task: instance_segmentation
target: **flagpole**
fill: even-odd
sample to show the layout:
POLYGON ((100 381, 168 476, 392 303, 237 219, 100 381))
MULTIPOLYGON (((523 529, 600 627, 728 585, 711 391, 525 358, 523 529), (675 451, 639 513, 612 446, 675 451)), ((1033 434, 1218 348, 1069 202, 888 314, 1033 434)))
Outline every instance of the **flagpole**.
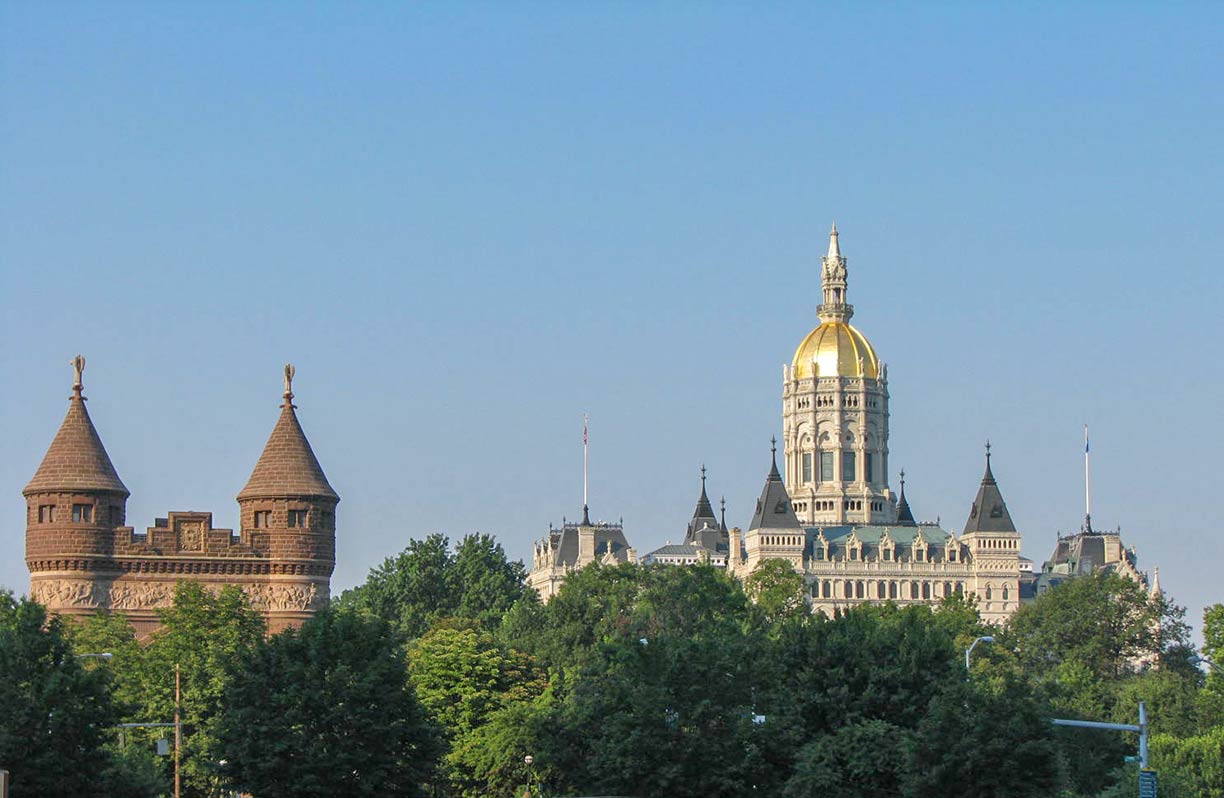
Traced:
POLYGON ((1084 455, 1085 479, 1085 508, 1086 512, 1085 523, 1086 531, 1091 532, 1091 493, 1090 470, 1090 450, 1088 426, 1086 423, 1084 426, 1085 448, 1084 455))
POLYGON ((588 476, 589 470, 588 433, 589 415, 584 413, 583 450, 583 502, 584 510, 588 505, 588 476))

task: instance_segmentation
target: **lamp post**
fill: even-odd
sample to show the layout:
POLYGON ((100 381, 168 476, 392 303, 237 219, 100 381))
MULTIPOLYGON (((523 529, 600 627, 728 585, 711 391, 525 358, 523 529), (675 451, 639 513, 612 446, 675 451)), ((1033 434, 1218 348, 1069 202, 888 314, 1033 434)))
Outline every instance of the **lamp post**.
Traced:
POLYGON ((534 778, 534 767, 533 769, 534 757, 529 754, 524 757, 524 763, 528 769, 528 784, 527 795, 531 796, 532 794, 534 778))
POLYGON ((1206 664, 1213 670, 1219 670, 1219 666, 1211 660, 1203 656, 1196 654, 1192 654, 1188 659, 1189 663, 1197 667, 1201 664, 1206 664))
POLYGON ((114 655, 110 652, 102 652, 98 653, 87 653, 74 655, 74 657, 78 659, 95 658, 106 660, 112 659, 114 655))
POLYGON ((965 662, 966 672, 968 673, 970 669, 970 655, 974 648, 980 643, 993 643, 994 639, 993 636, 983 636, 975 639, 965 651, 965 662))

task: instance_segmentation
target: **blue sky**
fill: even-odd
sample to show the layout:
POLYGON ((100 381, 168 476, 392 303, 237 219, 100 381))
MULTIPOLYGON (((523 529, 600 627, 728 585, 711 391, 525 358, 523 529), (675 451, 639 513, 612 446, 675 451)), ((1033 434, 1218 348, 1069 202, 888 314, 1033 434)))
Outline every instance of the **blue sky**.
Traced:
POLYGON ((501 3, 380 4, 5 4, 0 10, 0 371, 0 585, 25 589, 23 488, 65 414, 73 354, 84 352, 90 411, 131 496, 128 519, 141 528, 169 510, 213 510, 218 527, 236 523, 235 500, 276 418, 282 363, 294 361, 300 418, 341 500, 335 590, 350 586, 414 535, 490 531, 515 555, 581 505, 581 413, 591 413, 591 513, 624 521, 640 552, 682 537, 704 462, 733 524, 746 524, 769 464, 768 438, 780 431, 780 368, 815 322, 821 252, 837 219, 858 325, 890 367, 893 482, 902 466, 916 514, 960 530, 982 473, 982 440, 995 442, 995 473, 1037 564, 1082 520, 1082 424, 1093 426, 1094 521, 1116 527, 1196 622, 1202 606, 1220 600, 1220 366, 1224 192, 1221 9, 1207 4, 1017 4, 501 3))

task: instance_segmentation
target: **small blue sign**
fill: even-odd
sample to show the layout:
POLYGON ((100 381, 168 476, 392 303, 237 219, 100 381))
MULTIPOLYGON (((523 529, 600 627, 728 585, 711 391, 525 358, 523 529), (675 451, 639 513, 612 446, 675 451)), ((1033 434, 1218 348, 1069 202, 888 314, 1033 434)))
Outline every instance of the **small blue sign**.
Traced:
POLYGON ((1139 798, 1158 798, 1157 785, 1157 772, 1153 770, 1141 770, 1139 773, 1139 798))

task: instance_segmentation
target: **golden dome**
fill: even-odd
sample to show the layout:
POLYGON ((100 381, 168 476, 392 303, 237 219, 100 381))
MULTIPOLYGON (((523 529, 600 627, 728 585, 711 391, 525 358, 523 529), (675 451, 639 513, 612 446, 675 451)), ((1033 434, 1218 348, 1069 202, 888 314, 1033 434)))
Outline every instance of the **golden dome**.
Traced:
POLYGON ((835 376, 855 378, 860 377, 879 379, 880 364, 872 346, 860 332, 848 323, 837 321, 825 321, 806 336, 796 351, 793 362, 793 378, 798 379, 835 376))

